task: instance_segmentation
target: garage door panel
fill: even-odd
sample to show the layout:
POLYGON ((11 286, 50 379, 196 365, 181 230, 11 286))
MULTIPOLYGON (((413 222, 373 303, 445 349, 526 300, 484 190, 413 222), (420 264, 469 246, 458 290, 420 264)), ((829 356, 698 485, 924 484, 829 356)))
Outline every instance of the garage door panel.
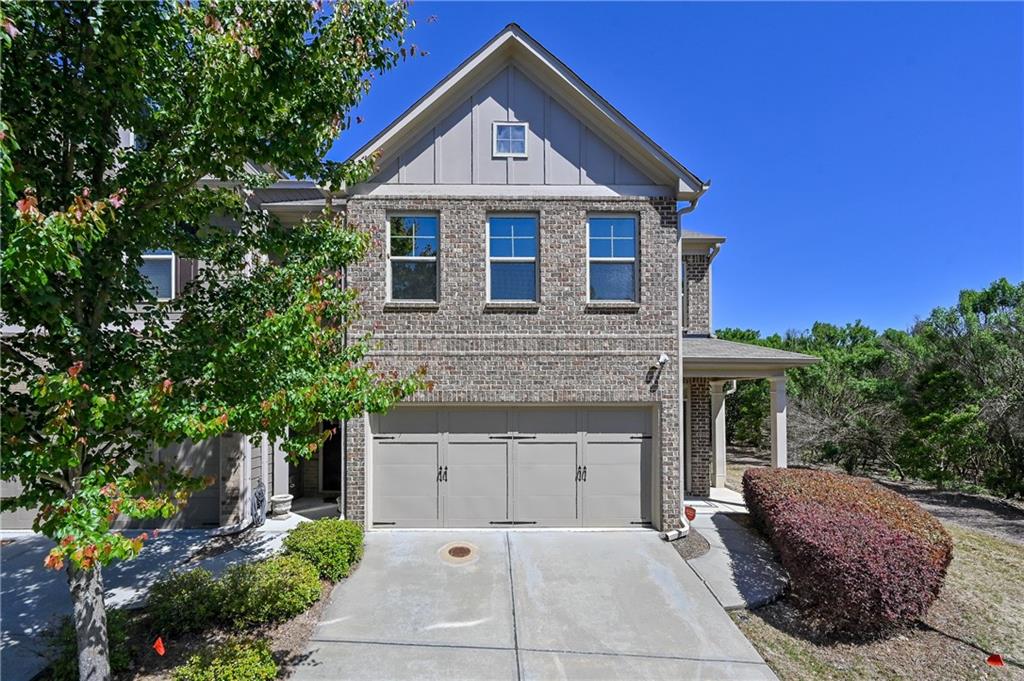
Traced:
POLYGON ((515 418, 517 431, 521 433, 534 434, 564 434, 575 438, 577 430, 577 410, 573 409, 545 408, 539 408, 533 409, 525 408, 517 410, 515 418))
POLYGON ((610 434, 620 436, 627 434, 650 434, 650 412, 642 409, 593 409, 587 411, 585 417, 586 430, 588 434, 610 434))
POLYGON ((488 526, 493 522, 509 520, 508 479, 508 442, 464 443, 448 443, 446 464, 447 469, 446 484, 444 499, 446 524, 452 526, 488 526))
POLYGON ((616 441, 594 442, 588 437, 585 460, 586 480, 582 485, 581 502, 585 524, 595 526, 631 525, 648 521, 650 468, 648 462, 649 445, 647 440, 620 439, 616 441))
POLYGON ((578 524, 576 469, 578 464, 578 445, 574 442, 519 441, 516 446, 514 497, 515 521, 532 521, 542 525, 578 524))
POLYGON ((447 413, 448 421, 447 432, 454 434, 474 434, 489 435, 493 433, 507 433, 510 428, 509 423, 509 410, 483 409, 449 409, 447 413))
POLYGON ((440 522, 438 491, 438 473, 439 447, 437 443, 379 442, 375 444, 375 459, 373 487, 374 523, 427 527, 438 526, 440 522))
POLYGON ((405 409, 395 409, 385 414, 375 415, 375 422, 374 431, 378 433, 428 434, 435 434, 439 432, 438 411, 433 409, 415 408, 407 408, 405 409))

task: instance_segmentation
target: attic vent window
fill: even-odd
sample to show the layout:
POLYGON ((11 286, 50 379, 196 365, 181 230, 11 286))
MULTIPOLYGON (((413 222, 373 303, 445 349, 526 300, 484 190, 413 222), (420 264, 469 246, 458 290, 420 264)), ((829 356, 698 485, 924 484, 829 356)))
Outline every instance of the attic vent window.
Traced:
POLYGON ((525 158, 527 154, 528 123, 518 123, 495 122, 493 126, 493 156, 501 158, 525 158))

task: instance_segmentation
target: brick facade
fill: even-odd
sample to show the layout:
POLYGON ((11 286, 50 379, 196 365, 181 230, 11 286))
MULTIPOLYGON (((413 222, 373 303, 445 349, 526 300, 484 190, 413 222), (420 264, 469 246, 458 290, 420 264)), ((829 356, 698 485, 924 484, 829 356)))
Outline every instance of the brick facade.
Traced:
POLYGON ((711 426, 710 384, 708 378, 686 378, 690 415, 690 440, 687 448, 690 456, 689 475, 689 488, 692 495, 707 496, 712 485, 714 464, 711 443, 711 426))
MULTIPOLYGON (((359 289, 364 318, 353 328, 354 335, 370 330, 381 347, 373 354, 380 367, 407 372, 425 364, 435 390, 414 396, 411 401, 451 404, 610 404, 650 406, 656 415, 659 438, 661 525, 671 528, 679 517, 678 414, 675 361, 652 383, 646 379, 661 353, 677 357, 676 206, 674 200, 659 198, 584 199, 580 198, 387 198, 352 198, 347 205, 349 223, 372 231, 375 245, 365 260, 349 269, 348 284, 359 289), (427 310, 387 303, 385 242, 388 213, 431 212, 440 217, 439 304, 427 310), (486 217, 503 212, 532 213, 539 217, 539 304, 533 309, 508 309, 486 304, 486 217), (637 214, 639 227, 638 266, 640 283, 639 306, 605 308, 587 304, 586 285, 587 258, 586 223, 588 214, 605 212, 637 214)), ((347 518, 365 520, 365 423, 351 421, 346 440, 347 518)), ((706 291, 706 258, 701 276, 694 266, 692 292, 706 291)), ((706 486, 710 470, 692 479, 706 486)), ((706 329, 706 300, 690 308, 704 311, 706 329)), ((706 493, 705 488, 695 484, 693 492, 706 493)))
POLYGON ((700 254, 683 254, 683 260, 685 268, 684 295, 683 328, 684 333, 704 335, 710 333, 710 284, 709 259, 706 253, 700 254))

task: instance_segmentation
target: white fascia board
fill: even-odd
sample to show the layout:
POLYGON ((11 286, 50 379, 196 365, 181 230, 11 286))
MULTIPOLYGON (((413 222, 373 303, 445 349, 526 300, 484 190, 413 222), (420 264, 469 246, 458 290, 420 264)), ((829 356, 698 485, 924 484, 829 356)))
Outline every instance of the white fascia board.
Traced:
POLYGON ((473 54, 397 118, 380 133, 368 142, 350 157, 349 161, 361 160, 381 149, 387 147, 395 138, 401 134, 404 128, 448 94, 455 86, 496 52, 509 40, 513 38, 511 32, 504 32, 473 54))
POLYGON ((484 198, 523 198, 527 199, 558 198, 664 197, 673 198, 671 188, 658 185, 540 185, 428 184, 366 183, 352 187, 348 194, 349 199, 357 196, 376 197, 484 198))

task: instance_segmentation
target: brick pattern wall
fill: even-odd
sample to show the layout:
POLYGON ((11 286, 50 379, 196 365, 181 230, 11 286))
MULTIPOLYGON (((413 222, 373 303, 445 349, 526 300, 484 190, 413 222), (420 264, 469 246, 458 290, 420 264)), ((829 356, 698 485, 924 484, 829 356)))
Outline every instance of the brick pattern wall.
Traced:
MULTIPOLYGON (((371 329, 382 346, 374 355, 381 368, 408 371, 425 364, 436 390, 413 397, 415 401, 446 403, 605 403, 655 405, 660 423, 661 509, 664 527, 673 527, 679 516, 678 412, 673 361, 654 384, 646 378, 662 351, 676 358, 676 202, 666 198, 625 198, 603 199, 557 198, 519 199, 497 198, 452 199, 354 198, 347 203, 349 223, 371 230, 376 244, 366 259, 348 271, 349 283, 360 290, 364 318, 353 330, 354 335, 371 329), (434 212, 440 217, 439 306, 431 311, 395 310, 386 305, 386 217, 390 212, 434 212), (539 307, 526 312, 495 309, 486 306, 486 221, 489 214, 505 212, 534 213, 539 217, 539 307), (635 309, 600 310, 586 304, 586 220, 589 212, 633 213, 639 218, 639 251, 640 305, 635 309)), ((365 427, 362 420, 351 421, 347 436, 347 518, 365 520, 365 427)))
POLYGON ((710 276, 708 258, 707 254, 684 254, 683 258, 685 265, 686 278, 685 282, 684 299, 685 306, 684 315, 684 333, 704 335, 710 333, 710 276))
POLYGON ((713 463, 711 444, 711 427, 710 383, 708 378, 689 378, 684 380, 689 388, 690 425, 690 483, 688 493, 695 496, 708 496, 712 485, 713 463))

